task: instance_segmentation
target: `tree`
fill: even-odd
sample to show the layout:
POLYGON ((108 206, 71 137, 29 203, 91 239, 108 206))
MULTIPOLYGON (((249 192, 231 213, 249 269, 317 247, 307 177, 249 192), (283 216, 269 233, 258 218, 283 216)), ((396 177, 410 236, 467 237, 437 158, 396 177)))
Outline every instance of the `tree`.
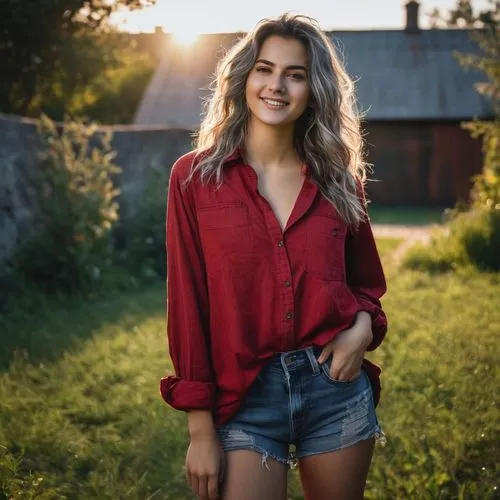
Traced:
POLYGON ((62 49, 57 67, 52 73, 39 81, 37 92, 25 114, 32 116, 47 115, 55 120, 62 121, 65 117, 74 118, 84 117, 97 122, 109 124, 130 122, 155 68, 155 63, 150 52, 138 47, 135 38, 127 33, 112 32, 102 33, 84 33, 72 36, 62 49))
POLYGON ((493 25, 498 25, 498 15, 500 7, 500 1, 496 0, 488 0, 488 5, 482 10, 475 9, 471 0, 457 0, 455 7, 450 10, 445 18, 439 8, 434 8, 429 15, 431 28, 453 27, 474 28, 481 28, 493 25))
POLYGON ((25 114, 30 107, 40 87, 56 71, 61 67, 65 49, 75 38, 86 34, 106 31, 110 14, 120 8, 137 9, 153 4, 154 0, 3 0, 0 3, 0 59, 2 63, 2 75, 0 85, 0 108, 3 112, 25 114))
POLYGON ((491 121, 477 120, 462 125, 476 138, 482 137, 484 159, 482 172, 475 177, 471 195, 474 208, 500 213, 500 35, 500 1, 489 0, 490 9, 476 14, 469 0, 459 0, 456 8, 451 12, 450 21, 456 23, 461 19, 467 19, 475 25, 481 26, 479 30, 471 35, 478 44, 481 50, 481 54, 457 54, 457 58, 462 65, 467 68, 480 69, 487 77, 487 81, 476 84, 476 90, 491 99, 494 116, 491 121))

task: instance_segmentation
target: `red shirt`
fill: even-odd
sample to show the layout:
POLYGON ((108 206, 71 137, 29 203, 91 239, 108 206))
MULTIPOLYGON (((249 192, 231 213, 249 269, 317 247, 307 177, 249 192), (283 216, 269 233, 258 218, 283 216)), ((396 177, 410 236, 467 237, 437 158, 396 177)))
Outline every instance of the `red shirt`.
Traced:
MULTIPOLYGON (((207 409, 212 411, 217 424, 222 424, 234 414, 265 362, 277 353, 313 346, 324 346, 338 334, 352 325, 358 311, 368 311, 372 318, 373 340, 367 350, 373 350, 380 344, 387 330, 387 322, 379 300, 386 290, 385 278, 369 222, 361 223, 357 231, 346 225, 330 202, 323 197, 315 183, 307 176, 286 226, 283 232, 270 204, 257 190, 258 177, 250 165, 245 165, 239 153, 234 154, 224 163, 224 183, 218 190, 215 184, 202 185, 197 177, 185 188, 183 183, 190 171, 195 155, 191 152, 177 160, 172 169, 168 194, 166 225, 167 271, 167 327, 170 353, 176 375, 163 378, 160 385, 164 400, 178 410, 207 409)), ((365 359, 362 364, 369 375, 377 404, 380 391, 379 368, 365 359)))

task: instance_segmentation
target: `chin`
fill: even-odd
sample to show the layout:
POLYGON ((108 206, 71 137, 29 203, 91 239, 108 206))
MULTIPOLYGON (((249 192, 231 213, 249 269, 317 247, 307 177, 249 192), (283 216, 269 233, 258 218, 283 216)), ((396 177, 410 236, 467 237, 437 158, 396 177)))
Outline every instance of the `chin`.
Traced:
POLYGON ((274 116, 270 116, 266 114, 258 113, 253 116, 259 121, 269 126, 281 126, 288 125, 296 121, 294 118, 287 116, 280 116, 282 117, 274 116))

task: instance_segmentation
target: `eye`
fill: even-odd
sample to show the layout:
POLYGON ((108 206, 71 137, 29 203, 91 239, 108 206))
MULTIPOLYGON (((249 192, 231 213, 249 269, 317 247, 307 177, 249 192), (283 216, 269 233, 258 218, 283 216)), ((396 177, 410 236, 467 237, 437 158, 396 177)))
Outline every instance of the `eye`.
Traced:
POLYGON ((271 70, 269 67, 263 66, 259 66, 261 67, 257 67, 256 70, 258 72, 264 73, 268 73, 272 71, 271 70))
POLYGON ((299 73, 293 73, 289 75, 292 79, 299 81, 301 81, 305 80, 305 76, 303 74, 299 73))

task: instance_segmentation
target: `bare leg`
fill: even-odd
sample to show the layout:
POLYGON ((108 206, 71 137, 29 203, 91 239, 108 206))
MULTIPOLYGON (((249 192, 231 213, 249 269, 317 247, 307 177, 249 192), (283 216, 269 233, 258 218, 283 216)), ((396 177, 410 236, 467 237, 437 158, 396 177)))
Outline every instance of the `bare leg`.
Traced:
POLYGON ((254 451, 246 450, 237 450, 226 452, 225 457, 226 463, 221 498, 224 500, 286 500, 287 478, 287 466, 269 457, 265 457, 265 463, 263 463, 263 455, 254 451))
POLYGON ((362 500, 366 481, 374 447, 374 438, 359 442, 352 446, 332 452, 309 456, 299 460, 299 469, 302 486, 306 500, 362 500))

